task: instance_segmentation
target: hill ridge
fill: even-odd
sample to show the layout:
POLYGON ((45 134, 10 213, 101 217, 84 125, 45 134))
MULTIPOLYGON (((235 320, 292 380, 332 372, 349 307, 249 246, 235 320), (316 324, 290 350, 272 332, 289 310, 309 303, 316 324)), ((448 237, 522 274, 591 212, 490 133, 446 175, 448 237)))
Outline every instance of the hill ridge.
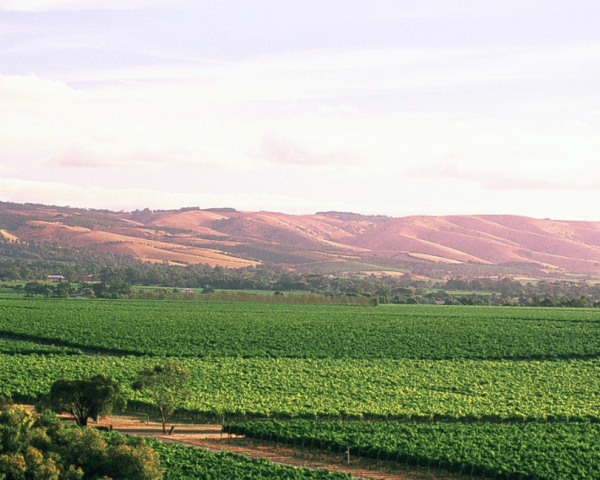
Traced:
POLYGON ((364 262, 384 267, 405 262, 414 262, 480 265, 524 264, 556 272, 600 274, 600 222, 539 219, 517 215, 467 215, 390 217, 382 215, 365 215, 349 212, 328 211, 307 215, 294 215, 276 212, 246 212, 227 207, 203 209, 190 207, 174 210, 138 210, 131 212, 0 202, 0 242, 50 242, 66 248, 89 247, 105 252, 131 255, 145 261, 178 264, 204 263, 234 268, 253 266, 265 263, 294 267, 325 262, 364 262))

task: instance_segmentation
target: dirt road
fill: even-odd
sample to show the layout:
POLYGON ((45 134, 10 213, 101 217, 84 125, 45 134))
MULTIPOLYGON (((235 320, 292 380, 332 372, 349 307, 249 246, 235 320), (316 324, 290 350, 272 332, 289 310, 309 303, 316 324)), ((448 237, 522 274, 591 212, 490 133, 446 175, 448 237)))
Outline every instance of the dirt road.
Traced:
POLYGON ((338 471, 352 474, 356 478, 370 479, 407 480, 456 480, 462 478, 457 475, 429 472, 407 467, 406 471, 398 472, 398 465, 391 462, 378 461, 356 457, 352 459, 349 467, 345 455, 325 454, 315 452, 295 450, 284 446, 269 445, 222 433, 221 425, 183 424, 176 424, 172 435, 164 435, 160 424, 156 422, 147 422, 143 416, 111 416, 99 422, 98 426, 112 426, 113 430, 132 435, 151 436, 165 442, 173 442, 217 452, 223 450, 255 457, 264 458, 281 465, 338 471))

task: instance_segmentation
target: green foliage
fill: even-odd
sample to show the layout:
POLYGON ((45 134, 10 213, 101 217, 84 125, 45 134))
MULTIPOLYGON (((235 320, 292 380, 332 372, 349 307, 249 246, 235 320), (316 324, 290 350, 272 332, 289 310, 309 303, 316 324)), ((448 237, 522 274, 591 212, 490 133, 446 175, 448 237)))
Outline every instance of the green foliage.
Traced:
POLYGON ((28 296, 41 295, 49 297, 53 290, 53 286, 48 284, 44 284, 36 282, 29 282, 24 286, 23 290, 28 296))
POLYGON ((50 302, 9 300, 0 301, 0 333, 18 338, 43 341, 83 349, 158 356, 291 358, 348 358, 365 359, 380 358, 449 359, 532 359, 597 357, 600 353, 600 321, 595 309, 560 309, 407 305, 372 308, 329 306, 232 303, 205 303, 126 301, 72 301, 59 299, 50 302))
MULTIPOLYGON (((151 410, 163 401, 152 392, 151 385, 166 393, 167 415, 177 408, 184 416, 205 416, 210 420, 262 418, 335 420, 391 420, 435 422, 431 425, 405 424, 407 431, 395 431, 395 423, 346 423, 347 430, 339 430, 332 422, 306 427, 313 442, 316 438, 335 449, 352 434, 355 455, 370 452, 411 462, 417 458, 426 464, 503 478, 527 478, 542 464, 562 475, 538 478, 599 478, 588 464, 597 465, 600 376, 600 322, 594 309, 495 308, 446 306, 382 306, 375 308, 264 304, 83 300, 0 300, 0 335, 64 345, 64 352, 57 347, 20 342, 0 342, 0 369, 0 395, 12 394, 16 400, 35 400, 48 393, 56 380, 106 374, 118 381, 133 407, 151 410), (82 351, 134 353, 141 356, 62 355, 82 351), (526 453, 521 457, 509 453, 517 447, 526 453), (545 458, 536 444, 551 452, 545 458), (549 422, 546 431, 534 422, 549 422), (178 357, 178 366, 170 367, 173 357, 178 357), (567 451, 574 455, 567 466, 567 451)), ((221 478, 297 478, 268 464, 241 463, 229 455, 199 457, 186 448, 166 459, 167 478, 209 478, 212 470, 221 478)), ((104 457, 93 454, 103 448, 95 437, 84 435, 73 443, 84 446, 91 463, 104 457)), ((24 449, 6 468, 35 460, 24 449)), ((120 281, 109 268, 101 273, 104 284, 120 281)), ((281 439, 294 438, 291 430, 281 431, 281 439)), ((120 469, 136 461, 119 459, 120 469)), ((112 449, 114 459, 123 458, 118 450, 112 449)), ((118 443, 126 454, 128 443, 118 443)))
POLYGON ((514 478, 543 480, 580 479, 600 478, 600 425, 555 423, 499 424, 424 424, 385 422, 329 422, 299 421, 285 422, 270 421, 266 422, 250 422, 225 426, 227 432, 260 439, 344 451, 349 444, 353 455, 389 459, 490 478, 514 478))
POLYGON ((127 298, 138 300, 178 300, 210 302, 279 303, 309 305, 338 305, 371 306, 377 305, 377 298, 370 295, 357 295, 345 294, 333 296, 328 296, 312 293, 304 293, 294 292, 287 296, 279 291, 272 292, 268 291, 232 291, 224 290, 216 291, 211 287, 204 287, 200 294, 189 293, 171 292, 164 288, 144 289, 139 289, 137 293, 128 295, 127 298))
POLYGON ((0 340, 0 353, 15 354, 41 354, 70 355, 78 355, 82 354, 81 350, 75 348, 45 344, 41 344, 25 341, 0 340))
POLYGON ((182 407, 184 403, 192 393, 188 386, 190 378, 190 372, 177 362, 170 361, 166 363, 144 368, 138 373, 135 380, 132 385, 133 390, 140 391, 150 397, 160 412, 163 433, 166 433, 166 425, 171 419, 177 410, 182 407))
POLYGON ((6 480, 99 480, 105 478, 116 480, 158 480, 162 478, 163 470, 159 463, 159 455, 141 440, 131 440, 126 444, 121 437, 104 438, 94 429, 81 429, 68 427, 54 416, 48 413, 38 417, 21 408, 14 408, 0 413, 0 471, 6 480))
MULTIPOLYGON (((526 284, 509 278, 497 278, 503 275, 547 276, 535 265, 520 264, 519 268, 493 265, 458 265, 406 262, 381 257, 369 259, 375 263, 349 262, 314 262, 313 254, 285 246, 258 247, 239 245, 228 247, 217 243, 212 247, 249 258, 261 259, 276 263, 307 263, 294 273, 272 265, 234 269, 199 264, 186 266, 144 263, 132 256, 111 254, 91 248, 63 248, 48 242, 11 242, 0 235, 0 280, 44 280, 48 274, 62 273, 71 282, 85 282, 89 275, 104 282, 109 278, 122 280, 130 284, 172 288, 186 287, 200 289, 207 285, 216 289, 260 291, 288 291, 311 293, 304 298, 288 299, 292 303, 346 304, 351 297, 354 304, 366 304, 374 297, 382 303, 411 304, 433 304, 441 299, 449 305, 504 305, 566 307, 600 307, 600 284, 579 279, 530 282, 526 284), (389 265, 383 270, 403 270, 404 276, 375 276, 367 272, 382 270, 381 263, 389 265), (447 278, 449 274, 459 276, 443 282, 413 278, 410 272, 432 278, 447 278), (332 268, 338 275, 326 275, 332 268), (460 276, 479 277, 467 280, 460 276)), ((189 233, 182 230, 159 227, 147 227, 174 234, 189 233)), ((87 212, 68 218, 85 218, 87 212)), ((112 224, 116 219, 108 215, 108 223, 112 224)), ((211 248, 210 244, 202 243, 202 248, 211 248)), ((231 298, 233 302, 242 298, 231 298)), ((150 296, 146 291, 143 298, 150 296)))
POLYGON ((21 290, 29 297, 41 295, 45 297, 62 298, 66 298, 73 294, 94 298, 126 298, 133 293, 133 288, 131 284, 119 279, 110 279, 109 281, 89 284, 87 283, 82 283, 77 286, 72 285, 68 282, 61 282, 53 284, 37 282, 28 282, 21 290))
MULTIPOLYGON (((0 210, 0 229, 15 230, 27 224, 28 221, 33 220, 38 220, 41 218, 30 217, 23 215, 12 213, 7 213, 0 210)), ((1 201, 0 203, 0 208, 3 206, 1 201)))
POLYGON ((98 417, 110 414, 114 410, 122 410, 127 402, 121 392, 121 387, 118 382, 104 374, 100 374, 89 378, 80 378, 76 380, 60 379, 53 383, 48 394, 43 397, 40 403, 40 409, 51 409, 59 413, 70 413, 79 426, 86 426, 89 418, 97 421, 98 417))
POLYGON ((166 470, 164 480, 210 480, 214 479, 225 480, 265 480, 269 479, 282 480, 349 480, 353 477, 343 473, 324 470, 314 470, 278 465, 264 459, 249 457, 224 451, 219 453, 215 453, 204 450, 148 439, 147 442, 161 455, 161 463, 166 470))
POLYGON ((0 395, 0 410, 4 409, 5 408, 12 403, 12 397, 10 393, 4 395, 0 395))
MULTIPOLYGON (((290 418, 358 418, 437 419, 449 421, 460 419, 504 421, 530 419, 600 421, 600 404, 592 400, 600 390, 600 360, 510 361, 456 360, 452 361, 419 360, 269 359, 237 359, 233 358, 206 360, 188 358, 179 361, 191 374, 189 388, 194 392, 183 407, 191 414, 205 414, 214 418, 248 416, 290 418)), ((12 393, 15 399, 34 399, 48 392, 53 382, 62 377, 76 378, 106 373, 122 384, 130 405, 154 405, 152 397, 127 388, 141 369, 154 367, 157 358, 68 356, 0 355, 0 394, 12 393)))
POLYGON ((88 286, 84 286, 83 288, 90 288, 93 293, 93 296, 90 291, 90 296, 100 298, 117 298, 123 295, 129 295, 133 293, 133 289, 132 285, 118 278, 114 278, 105 282, 95 283, 88 286))

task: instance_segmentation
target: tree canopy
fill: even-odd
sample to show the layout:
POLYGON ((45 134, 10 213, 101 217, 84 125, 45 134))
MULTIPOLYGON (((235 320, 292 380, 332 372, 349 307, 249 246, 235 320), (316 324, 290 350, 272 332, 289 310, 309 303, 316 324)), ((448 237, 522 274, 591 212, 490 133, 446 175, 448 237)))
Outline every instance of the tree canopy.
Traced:
POLYGON ((161 480, 163 471, 159 461, 159 455, 140 438, 125 438, 117 434, 105 439, 97 430, 74 428, 64 424, 50 411, 38 416, 18 407, 0 412, 0 479, 11 480, 80 480, 91 479, 134 480, 161 480))
POLYGON ((50 391, 42 400, 39 406, 43 409, 51 409, 59 413, 67 413, 73 416, 78 426, 86 426, 90 418, 97 422, 98 417, 109 414, 114 410, 122 410, 126 404, 126 400, 121 392, 121 388, 118 382, 104 374, 100 374, 90 378, 83 378, 74 380, 66 379, 60 379, 52 385, 50 391))
POLYGON ((188 387, 190 376, 190 372, 178 363, 173 361, 164 364, 160 364, 150 368, 145 368, 138 373, 137 377, 132 386, 136 390, 142 391, 152 398, 160 413, 163 433, 167 433, 166 428, 167 423, 171 420, 177 409, 181 407, 187 398, 191 395, 191 391, 188 387))

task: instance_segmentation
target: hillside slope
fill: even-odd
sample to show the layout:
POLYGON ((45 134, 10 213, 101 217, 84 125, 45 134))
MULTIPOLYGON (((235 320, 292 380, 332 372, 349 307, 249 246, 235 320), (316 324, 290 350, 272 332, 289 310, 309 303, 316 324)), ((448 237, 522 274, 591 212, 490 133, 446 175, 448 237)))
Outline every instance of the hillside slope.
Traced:
POLYGON ((484 265, 529 264, 553 272, 577 272, 600 273, 600 222, 542 220, 517 216, 495 215, 444 216, 438 217, 416 216, 396 218, 337 212, 321 212, 314 215, 294 215, 272 212, 239 212, 229 208, 204 210, 193 208, 170 211, 154 211, 117 212, 26 204, 0 203, 0 240, 7 242, 50 242, 63 247, 90 247, 100 251, 131 255, 144 261, 183 264, 203 263, 234 268, 270 263, 292 266, 318 264, 325 262, 367 262, 388 265, 398 262, 419 262, 455 265, 484 265))

